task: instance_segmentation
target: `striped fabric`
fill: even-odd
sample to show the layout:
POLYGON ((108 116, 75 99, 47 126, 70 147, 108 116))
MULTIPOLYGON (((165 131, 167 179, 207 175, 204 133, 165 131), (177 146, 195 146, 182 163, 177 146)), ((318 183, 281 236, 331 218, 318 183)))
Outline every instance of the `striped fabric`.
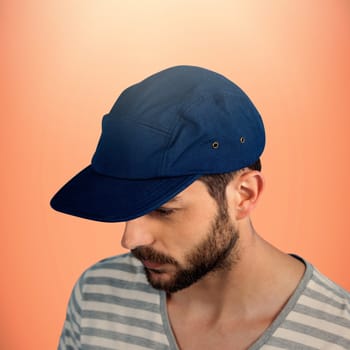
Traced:
MULTIPOLYGON (((90 268, 83 274, 74 287, 68 306, 67 315, 59 345, 59 350, 71 349, 94 350, 122 350, 169 349, 178 350, 167 316, 165 293, 154 290, 148 283, 144 274, 142 264, 128 253, 103 260, 90 268)), ((279 315, 265 332, 248 350, 276 350, 281 349, 296 350, 350 350, 350 295, 321 274, 306 261, 306 271, 295 292, 279 315)))

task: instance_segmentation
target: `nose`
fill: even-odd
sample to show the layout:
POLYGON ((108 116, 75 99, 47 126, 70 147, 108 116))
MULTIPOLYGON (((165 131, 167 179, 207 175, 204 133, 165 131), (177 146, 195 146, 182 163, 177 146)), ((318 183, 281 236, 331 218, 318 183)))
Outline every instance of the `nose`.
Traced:
POLYGON ((154 240, 153 236, 150 229, 147 224, 147 220, 144 216, 136 219, 132 220, 126 222, 124 232, 121 241, 121 245, 125 248, 131 250, 140 246, 144 246, 152 244, 154 240))

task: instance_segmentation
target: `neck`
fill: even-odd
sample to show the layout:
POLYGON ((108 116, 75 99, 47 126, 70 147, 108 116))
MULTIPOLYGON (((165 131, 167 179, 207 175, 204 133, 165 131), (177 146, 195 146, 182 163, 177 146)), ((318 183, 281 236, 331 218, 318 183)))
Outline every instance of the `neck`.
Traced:
POLYGON ((224 319, 233 315, 239 319, 249 317, 257 318, 257 313, 266 316, 267 313, 274 314, 278 313, 295 289, 303 274, 305 267, 301 262, 281 252, 266 242, 252 230, 241 236, 232 254, 239 255, 231 257, 233 262, 231 267, 210 273, 199 281, 188 288, 168 296, 168 306, 183 309, 184 313, 195 315, 199 318, 204 316, 213 320, 224 319))

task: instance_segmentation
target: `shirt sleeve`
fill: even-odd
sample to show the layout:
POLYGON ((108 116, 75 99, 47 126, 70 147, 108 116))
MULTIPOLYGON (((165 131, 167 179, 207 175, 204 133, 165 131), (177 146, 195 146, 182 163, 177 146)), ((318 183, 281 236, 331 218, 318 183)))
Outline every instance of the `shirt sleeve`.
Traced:
POLYGON ((58 350, 81 350, 80 334, 81 336, 81 324, 80 326, 82 311, 82 276, 77 282, 74 287, 70 297, 67 309, 66 317, 61 335, 59 341, 58 350))

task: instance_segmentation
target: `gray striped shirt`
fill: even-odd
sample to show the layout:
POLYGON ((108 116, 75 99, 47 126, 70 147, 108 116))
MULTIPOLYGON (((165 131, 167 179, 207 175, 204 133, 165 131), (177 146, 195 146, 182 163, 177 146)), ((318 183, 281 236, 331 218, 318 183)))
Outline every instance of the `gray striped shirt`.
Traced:
MULTIPOLYGON (((70 349, 93 350, 143 350, 147 349, 162 350, 168 349, 177 350, 178 348, 167 317, 165 293, 154 289, 148 284, 141 263, 129 254, 126 254, 105 259, 91 267, 80 277, 72 292, 58 350, 70 349)), ((296 290, 279 315, 259 339, 248 350, 276 350, 280 349, 311 350, 321 349, 342 350, 350 350, 350 294, 335 284, 319 272, 310 264, 306 262, 306 271, 296 290)))

